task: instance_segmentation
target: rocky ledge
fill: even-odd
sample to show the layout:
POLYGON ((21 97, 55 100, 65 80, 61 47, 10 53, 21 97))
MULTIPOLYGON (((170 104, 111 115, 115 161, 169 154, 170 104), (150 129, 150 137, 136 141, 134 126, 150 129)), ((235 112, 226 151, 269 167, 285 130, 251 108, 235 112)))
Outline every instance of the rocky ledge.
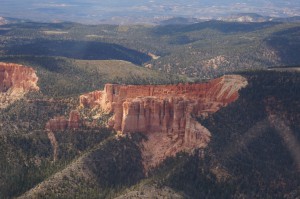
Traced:
POLYGON ((37 91, 40 89, 37 85, 38 78, 35 72, 31 67, 27 67, 22 65, 10 63, 6 63, 0 62, 0 108, 4 108, 15 101, 23 97, 27 92, 32 91, 37 91))

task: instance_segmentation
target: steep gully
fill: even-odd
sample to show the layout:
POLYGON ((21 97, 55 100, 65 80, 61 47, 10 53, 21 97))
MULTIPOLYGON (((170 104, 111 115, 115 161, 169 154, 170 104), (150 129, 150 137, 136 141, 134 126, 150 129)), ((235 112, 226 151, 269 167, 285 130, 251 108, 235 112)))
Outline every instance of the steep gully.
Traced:
MULTIPOLYGON (((298 120, 294 117, 292 120, 288 119, 288 113, 283 107, 280 101, 273 97, 268 97, 270 98, 265 99, 265 106, 267 114, 267 118, 270 124, 275 130, 282 139, 284 143, 295 163, 298 172, 300 172, 300 144, 296 136, 291 127, 291 122, 293 119, 298 120)), ((299 114, 294 116, 299 118, 299 114)))

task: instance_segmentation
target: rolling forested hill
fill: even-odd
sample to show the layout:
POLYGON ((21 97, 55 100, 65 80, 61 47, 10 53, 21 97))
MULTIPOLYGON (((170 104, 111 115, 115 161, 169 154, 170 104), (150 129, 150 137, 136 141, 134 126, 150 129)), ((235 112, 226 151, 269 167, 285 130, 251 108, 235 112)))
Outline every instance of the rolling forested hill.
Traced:
POLYGON ((75 59, 98 60, 124 60, 153 69, 187 76, 194 79, 207 78, 238 70, 251 69, 260 69, 277 66, 298 65, 300 61, 298 55, 300 38, 299 33, 299 22, 274 22, 246 23, 215 21, 207 21, 198 23, 155 26, 145 25, 120 26, 112 25, 85 25, 73 23, 59 23, 55 24, 39 23, 27 23, 3 25, 0 29, 1 40, 0 51, 2 55, 29 55, 52 56, 62 56, 75 59))

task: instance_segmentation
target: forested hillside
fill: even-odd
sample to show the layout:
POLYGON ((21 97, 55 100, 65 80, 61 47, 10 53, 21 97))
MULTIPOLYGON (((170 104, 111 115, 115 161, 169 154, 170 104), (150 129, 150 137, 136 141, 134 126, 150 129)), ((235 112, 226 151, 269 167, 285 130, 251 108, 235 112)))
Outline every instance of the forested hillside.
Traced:
POLYGON ((239 99, 234 103, 205 119, 199 118, 199 122, 209 129, 212 134, 212 140, 207 149, 195 151, 193 155, 179 154, 174 158, 168 159, 152 173, 153 182, 161 187, 168 186, 179 192, 184 192, 186 197, 195 198, 293 198, 299 197, 300 179, 299 172, 300 164, 299 160, 300 126, 300 118, 299 85, 300 77, 299 73, 258 71, 242 73, 249 81, 248 87, 242 90, 239 99))
MULTIPOLYGON (((132 197, 191 198, 282 198, 291 199, 300 197, 300 159, 299 155, 300 141, 300 107, 299 96, 300 90, 299 55, 300 23, 280 22, 246 23, 211 21, 197 23, 155 26, 145 25, 118 26, 114 25, 85 25, 74 23, 38 23, 20 21, 0 26, 0 62, 21 64, 33 68, 38 78, 37 85, 39 90, 30 91, 24 96, 0 110, 0 198, 128 198, 132 197), (176 155, 160 160, 161 163, 150 169, 145 167, 144 144, 149 138, 149 134, 138 132, 117 132, 107 127, 109 122, 112 126, 112 112, 106 112, 97 106, 103 93, 99 91, 88 95, 97 102, 95 106, 85 107, 80 103, 80 95, 103 89, 106 83, 123 84, 175 84, 169 88, 179 87, 184 99, 183 83, 202 82, 204 86, 199 88, 206 89, 210 79, 225 74, 239 74, 245 81, 238 95, 236 90, 236 100, 226 106, 220 102, 217 107, 203 98, 203 109, 208 113, 196 118, 194 114, 186 116, 207 132, 207 146, 195 147, 188 152, 184 149, 176 155), (70 128, 72 110, 78 115, 77 128, 70 128), (50 120, 55 124, 53 128, 47 127, 50 120), (213 107, 217 112, 205 110, 213 107), (277 66, 286 66, 282 68, 271 68, 277 66)), ((3 69, 0 76, 3 100, 9 94, 7 69, 3 69)), ((145 107, 152 107, 148 103, 156 96, 145 96, 145 107)), ((111 89, 111 98, 118 95, 117 90, 111 89)), ((171 154, 173 148, 168 148, 162 144, 165 150, 171 154)), ((133 90, 137 97, 133 102, 137 102, 140 98, 137 91, 133 90)), ((143 108, 131 105, 136 112, 143 108)), ((170 117, 176 118, 170 107, 170 117)), ((164 112, 153 108, 152 112, 164 112)), ((115 100, 110 105, 115 108, 115 100)), ((177 143, 176 137, 171 142, 177 143)), ((163 143, 165 139, 157 139, 163 143)), ((22 78, 15 74, 16 79, 22 78)))
POLYGON ((238 70, 251 69, 259 69, 276 66, 299 65, 299 57, 297 53, 299 49, 299 22, 259 22, 247 23, 216 21, 206 21, 197 23, 154 26, 146 25, 130 25, 126 26, 108 25, 85 25, 73 23, 59 23, 53 24, 28 22, 24 23, 2 25, 0 31, 1 39, 0 50, 1 55, 29 55, 52 56, 62 56, 70 58, 90 60, 109 60, 113 59, 124 60, 146 67, 165 72, 188 76, 193 79, 209 78, 238 70))

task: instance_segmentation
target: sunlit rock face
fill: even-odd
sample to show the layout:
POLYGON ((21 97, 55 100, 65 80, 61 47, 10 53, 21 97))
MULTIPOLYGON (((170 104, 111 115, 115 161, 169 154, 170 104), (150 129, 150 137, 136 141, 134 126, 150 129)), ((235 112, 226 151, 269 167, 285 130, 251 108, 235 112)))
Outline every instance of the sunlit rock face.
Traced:
POLYGON ((108 125, 123 133, 134 132, 160 132, 170 134, 174 134, 179 133, 184 134, 191 129, 190 120, 196 117, 203 116, 215 112, 221 108, 234 101, 238 98, 238 91, 247 85, 246 79, 237 75, 228 75, 205 83, 197 84, 159 85, 145 85, 141 86, 133 85, 120 85, 106 84, 104 91, 96 91, 80 96, 80 102, 81 106, 91 108, 98 105, 106 111, 115 114, 108 125))
POLYGON ((30 67, 28 67, 21 65, 9 63, 4 63, 0 62, 0 108, 4 108, 15 101, 23 97, 27 92, 32 91, 37 91, 40 89, 37 85, 38 78, 34 70, 30 67))
POLYGON ((107 84, 103 91, 96 91, 80 96, 80 106, 92 108, 98 105, 104 110, 113 114, 108 124, 108 126, 124 134, 138 132, 146 134, 149 139, 144 144, 144 148, 145 168, 149 168, 154 166, 160 162, 167 156, 173 155, 182 150, 190 151, 196 148, 206 147, 210 140, 211 134, 206 128, 196 121, 196 117, 204 117, 215 112, 238 99, 238 91, 247 85, 247 81, 244 77, 237 75, 228 75, 212 80, 206 83, 194 84, 162 85, 121 85, 107 84))

